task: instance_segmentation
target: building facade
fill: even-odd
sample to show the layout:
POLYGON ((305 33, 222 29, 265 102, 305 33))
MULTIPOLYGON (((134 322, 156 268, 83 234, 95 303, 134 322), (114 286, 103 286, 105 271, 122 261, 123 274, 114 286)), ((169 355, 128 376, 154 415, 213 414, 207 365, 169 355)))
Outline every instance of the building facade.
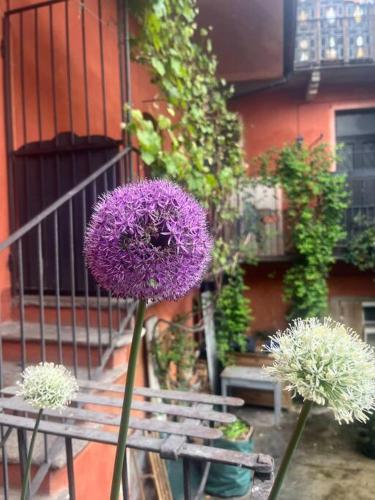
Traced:
MULTIPOLYGON (((326 142, 333 150, 340 145, 340 161, 332 170, 346 173, 350 195, 350 202, 345 221, 349 239, 354 236, 357 218, 366 219, 366 223, 374 225, 375 187, 375 71, 374 6, 366 2, 322 0, 300 0, 296 6, 296 22, 293 55, 288 56, 293 60, 283 78, 277 81, 263 82, 261 88, 238 86, 238 94, 232 105, 243 121, 245 147, 251 175, 257 175, 252 159, 267 151, 302 139, 308 147, 326 142)), ((273 225, 274 234, 268 247, 261 252, 259 265, 247 267, 247 277, 254 314, 253 332, 271 332, 286 325, 285 317, 288 305, 282 300, 284 274, 294 259, 286 247, 281 223, 273 225)), ((372 321, 375 313, 375 277, 372 271, 360 271, 354 266, 344 263, 345 243, 343 243, 329 277, 329 308, 332 316, 349 324, 370 341, 374 342, 372 321)), ((283 200, 276 206, 271 201, 267 208, 283 219, 283 200)), ((294 30, 290 24, 284 24, 284 30, 294 30)))

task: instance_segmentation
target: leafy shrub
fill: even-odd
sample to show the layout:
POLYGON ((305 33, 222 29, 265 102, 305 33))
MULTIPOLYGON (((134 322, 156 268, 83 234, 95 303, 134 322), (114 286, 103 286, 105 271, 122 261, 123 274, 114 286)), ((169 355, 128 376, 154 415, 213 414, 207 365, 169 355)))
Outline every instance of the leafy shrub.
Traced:
POLYGON ((332 168, 335 158, 327 146, 323 144, 310 148, 300 143, 295 143, 278 150, 269 152, 260 158, 260 178, 262 183, 281 186, 285 193, 288 204, 286 212, 287 225, 291 232, 293 248, 297 255, 295 262, 285 274, 284 283, 284 295, 290 304, 289 319, 315 317, 321 317, 326 314, 328 306, 328 294, 327 279, 331 266, 335 260, 334 251, 337 243, 345 237, 343 226, 343 216, 348 204, 348 195, 345 175, 332 174, 332 168))
POLYGON ((226 284, 224 284, 217 298, 215 306, 215 329, 218 358, 221 363, 225 366, 231 362, 229 353, 236 349, 245 352, 247 343, 247 337, 246 333, 249 327, 252 318, 251 314, 250 301, 245 295, 247 288, 244 282, 244 271, 238 266, 236 271, 229 276, 226 284))
POLYGON ((375 225, 369 225, 356 234, 348 243, 347 254, 346 260, 356 266, 362 271, 371 270, 375 270, 375 225))

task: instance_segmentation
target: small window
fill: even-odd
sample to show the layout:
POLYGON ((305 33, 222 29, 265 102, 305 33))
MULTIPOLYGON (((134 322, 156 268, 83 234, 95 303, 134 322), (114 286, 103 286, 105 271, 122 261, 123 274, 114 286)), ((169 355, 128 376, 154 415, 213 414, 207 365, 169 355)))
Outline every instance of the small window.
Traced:
POLYGON ((363 303, 363 317, 365 325, 370 323, 374 323, 375 325, 375 303, 363 303))
POLYGON ((375 109, 356 109, 358 110, 344 111, 338 111, 336 114, 336 134, 338 138, 353 137, 353 136, 374 135, 375 133, 375 109))
POLYGON ((375 347, 375 303, 370 302, 366 303, 366 302, 362 304, 363 315, 364 333, 364 340, 372 346, 375 347))
POLYGON ((365 327, 365 341, 373 347, 375 348, 375 327, 365 327))

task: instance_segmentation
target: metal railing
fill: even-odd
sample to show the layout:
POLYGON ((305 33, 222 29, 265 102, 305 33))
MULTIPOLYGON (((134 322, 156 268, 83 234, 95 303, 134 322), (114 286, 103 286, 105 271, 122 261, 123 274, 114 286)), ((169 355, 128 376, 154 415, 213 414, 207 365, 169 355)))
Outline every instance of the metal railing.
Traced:
POLYGON ((8 250, 12 279, 12 302, 17 304, 10 318, 0 324, 2 343, 0 366, 0 388, 4 382, 4 361, 10 359, 22 369, 31 362, 42 361, 54 361, 71 366, 73 372, 81 377, 96 378, 106 365, 119 337, 129 325, 135 305, 127 301, 111 297, 110 293, 104 292, 93 282, 83 261, 82 253, 85 230, 93 205, 100 194, 115 186, 132 180, 134 173, 139 175, 140 161, 137 151, 126 147, 92 174, 15 232, 6 240, 0 244, 0 253, 8 250), (36 291, 29 296, 25 287, 25 258, 31 258, 38 278, 36 291), (13 348, 11 354, 7 341, 20 344, 19 357, 15 357, 13 348), (62 280, 70 286, 69 294, 62 290, 62 280), (61 265, 64 251, 64 266, 61 265), (76 287, 79 282, 80 290, 76 287))
MULTIPOLYGON (((249 242, 253 247, 255 256, 261 260, 277 260, 281 258, 293 258, 294 253, 291 230, 287 222, 287 210, 279 212, 259 210, 257 223, 251 234, 253 240, 249 242)), ((346 233, 345 238, 337 244, 336 253, 338 257, 341 257, 350 242, 364 230, 375 225, 375 204, 369 205, 362 204, 358 205, 352 204, 345 212, 343 220, 343 227, 346 233)))
POLYGON ((345 65, 350 64, 374 64, 375 54, 373 37, 374 15, 373 6, 363 4, 359 6, 352 2, 344 2, 337 0, 336 6, 319 7, 317 0, 310 0, 306 2, 299 2, 298 11, 297 33, 295 45, 295 69, 304 69, 312 67, 345 65))

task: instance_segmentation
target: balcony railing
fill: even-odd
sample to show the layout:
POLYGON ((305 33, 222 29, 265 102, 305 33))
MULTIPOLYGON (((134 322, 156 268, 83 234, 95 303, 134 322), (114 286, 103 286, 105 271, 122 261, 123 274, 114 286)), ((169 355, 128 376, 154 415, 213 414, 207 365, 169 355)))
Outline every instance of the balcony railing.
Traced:
POLYGON ((302 69, 312 67, 345 65, 349 64, 374 63, 375 57, 374 32, 374 6, 367 4, 359 4, 353 1, 333 0, 298 0, 297 31, 295 49, 295 69, 302 69))
MULTIPOLYGON (((295 251, 293 245, 291 229, 287 222, 287 210, 280 211, 274 210, 257 210, 252 220, 251 227, 246 223, 247 244, 252 248, 255 257, 262 261, 273 261, 294 259, 295 251)), ((349 242, 367 228, 375 225, 375 204, 370 205, 351 205, 346 211, 344 215, 343 226, 346 232, 346 237, 337 244, 336 253, 338 257, 342 258, 346 251, 349 242)), ((242 219, 240 224, 244 224, 244 219, 242 219)), ((241 235, 245 230, 241 228, 241 235)))

